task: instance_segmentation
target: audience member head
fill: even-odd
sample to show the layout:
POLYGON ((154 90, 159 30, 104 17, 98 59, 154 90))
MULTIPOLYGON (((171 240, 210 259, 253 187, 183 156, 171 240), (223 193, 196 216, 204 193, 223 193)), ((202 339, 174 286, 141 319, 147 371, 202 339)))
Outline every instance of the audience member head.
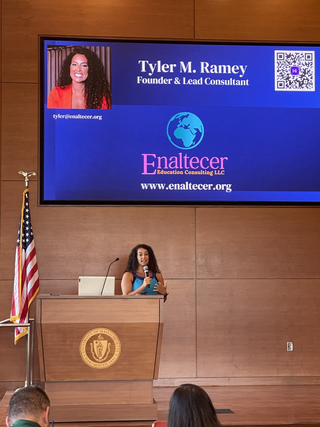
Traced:
POLYGON ((220 427, 221 425, 217 417, 216 412, 209 396, 201 387, 191 384, 183 384, 176 389, 172 395, 170 401, 168 420, 167 427, 220 427))
POLYGON ((46 393, 41 387, 32 385, 20 388, 12 395, 9 404, 8 415, 6 419, 6 423, 7 427, 11 427, 17 420, 26 420, 36 422, 42 427, 47 427, 49 424, 49 413, 50 401, 46 393))

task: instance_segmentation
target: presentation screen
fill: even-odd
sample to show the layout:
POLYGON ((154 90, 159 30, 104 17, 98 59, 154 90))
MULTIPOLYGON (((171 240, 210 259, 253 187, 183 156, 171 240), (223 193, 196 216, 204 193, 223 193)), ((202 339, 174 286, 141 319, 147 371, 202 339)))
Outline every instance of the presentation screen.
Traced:
POLYGON ((174 42, 46 38, 40 39, 41 67, 40 125, 41 145, 41 204, 226 204, 230 203, 311 204, 320 202, 320 93, 316 91, 319 74, 315 61, 320 52, 320 47, 311 45, 286 45, 174 42))

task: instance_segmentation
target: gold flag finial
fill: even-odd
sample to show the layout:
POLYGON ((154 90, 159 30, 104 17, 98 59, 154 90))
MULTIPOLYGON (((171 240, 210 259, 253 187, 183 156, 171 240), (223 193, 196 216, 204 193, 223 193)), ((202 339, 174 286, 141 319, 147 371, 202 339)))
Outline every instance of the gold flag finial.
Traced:
POLYGON ((36 176, 36 173, 34 172, 29 172, 19 171, 18 173, 24 176, 25 178, 25 185, 27 189, 28 187, 29 177, 32 176, 36 176))

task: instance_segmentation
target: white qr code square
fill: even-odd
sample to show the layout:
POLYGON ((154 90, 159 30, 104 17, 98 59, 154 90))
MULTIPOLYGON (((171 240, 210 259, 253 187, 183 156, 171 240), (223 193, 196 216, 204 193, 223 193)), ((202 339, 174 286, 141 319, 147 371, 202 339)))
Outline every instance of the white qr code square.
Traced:
POLYGON ((315 51, 303 51, 275 50, 275 91, 315 91, 315 51))

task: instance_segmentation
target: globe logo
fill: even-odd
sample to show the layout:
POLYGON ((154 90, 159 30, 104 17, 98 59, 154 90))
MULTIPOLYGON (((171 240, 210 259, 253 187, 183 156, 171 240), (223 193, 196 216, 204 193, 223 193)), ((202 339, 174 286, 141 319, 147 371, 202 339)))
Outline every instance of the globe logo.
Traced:
POLYGON ((204 127, 201 121, 197 116, 192 113, 186 112, 182 112, 173 116, 169 121, 167 127, 167 134, 168 138, 173 145, 178 148, 187 150, 192 149, 199 145, 203 138, 204 134, 204 127))

